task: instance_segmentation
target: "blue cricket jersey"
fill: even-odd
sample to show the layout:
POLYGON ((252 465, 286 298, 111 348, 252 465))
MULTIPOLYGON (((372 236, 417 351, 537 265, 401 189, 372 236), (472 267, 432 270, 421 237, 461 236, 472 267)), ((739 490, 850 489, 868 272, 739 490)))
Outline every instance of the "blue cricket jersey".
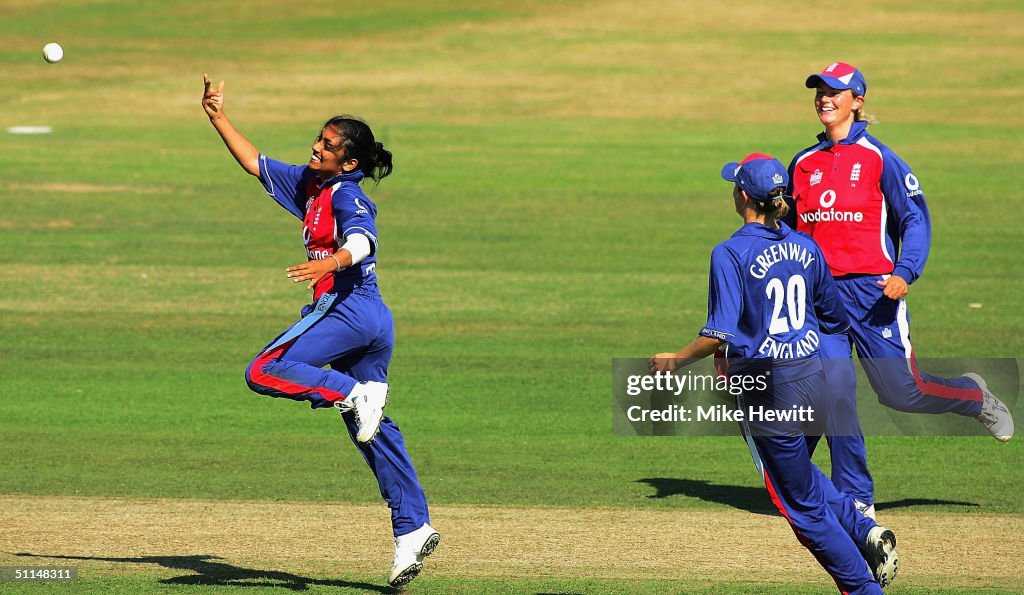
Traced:
POLYGON ((302 238, 310 261, 329 257, 340 249, 348 235, 359 232, 369 238, 371 253, 358 264, 324 277, 314 286, 314 301, 326 292, 343 291, 358 286, 376 285, 375 269, 378 244, 375 218, 377 210, 375 205, 363 192, 358 183, 365 177, 361 171, 340 174, 322 183, 308 166, 290 165, 259 155, 261 181, 269 196, 284 208, 303 221, 302 238))
MULTIPOLYGON (((713 249, 710 266, 707 322, 699 334, 728 342, 726 353, 731 374, 762 365, 778 367, 785 361, 795 362, 817 356, 821 333, 844 332, 850 325, 828 266, 819 247, 810 237, 794 231, 784 224, 775 229, 756 223, 748 223, 713 249)), ((803 376, 797 373, 791 379, 803 376)))

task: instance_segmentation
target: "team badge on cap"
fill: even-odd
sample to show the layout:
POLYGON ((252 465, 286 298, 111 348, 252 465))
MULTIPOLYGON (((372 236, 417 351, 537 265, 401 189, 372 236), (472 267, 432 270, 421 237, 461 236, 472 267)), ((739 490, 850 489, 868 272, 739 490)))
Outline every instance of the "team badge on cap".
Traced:
POLYGON ((815 88, 819 81, 825 82, 829 87, 839 90, 851 89, 855 96, 864 96, 866 92, 866 82, 862 73, 852 65, 842 62, 834 62, 823 69, 821 73, 809 75, 804 84, 808 88, 815 88))
POLYGON ((721 175, 724 180, 737 183, 750 197, 761 202, 770 202, 769 194, 776 188, 787 186, 789 179, 788 172, 781 162, 771 156, 760 153, 752 153, 739 162, 732 162, 725 164, 722 169, 721 175))

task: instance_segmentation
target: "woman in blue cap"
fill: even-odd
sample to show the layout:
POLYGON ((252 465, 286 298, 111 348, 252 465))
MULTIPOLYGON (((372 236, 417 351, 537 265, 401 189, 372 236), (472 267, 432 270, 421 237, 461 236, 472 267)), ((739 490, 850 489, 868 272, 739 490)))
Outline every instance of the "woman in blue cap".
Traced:
POLYGON ((867 467, 864 440, 857 418, 856 381, 851 358, 853 345, 881 404, 900 411, 920 413, 950 413, 977 418, 995 439, 1006 442, 1014 434, 1012 416, 979 375, 971 373, 955 378, 934 377, 919 370, 910 337, 909 316, 904 299, 911 285, 922 273, 929 252, 931 233, 929 212, 918 178, 901 158, 867 132, 869 118, 863 112, 867 84, 862 72, 848 63, 834 62, 806 79, 805 86, 815 90, 814 109, 824 129, 816 143, 797 154, 790 165, 792 207, 787 223, 812 237, 821 247, 852 325, 848 334, 823 335, 821 352, 830 362, 830 383, 836 391, 836 414, 849 422, 843 433, 830 437, 833 481, 838 488, 854 496, 864 514, 874 515, 873 481, 867 467))
POLYGON ((734 183, 732 195, 736 212, 744 219, 744 225, 727 240, 714 247, 711 257, 707 321, 695 340, 676 353, 658 353, 648 361, 651 372, 671 372, 724 348, 729 384, 745 388, 737 398, 738 411, 811 411, 811 416, 771 422, 748 414, 741 423, 742 434, 774 504, 788 521, 797 536, 832 577, 841 592, 856 594, 878 593, 896 576, 898 561, 893 533, 857 512, 853 498, 838 491, 810 459, 805 436, 825 430, 820 424, 830 422, 827 379, 817 347, 823 334, 843 331, 850 325, 823 257, 814 241, 779 222, 786 214, 785 190, 789 178, 785 167, 773 157, 756 153, 722 168, 722 178, 734 183))

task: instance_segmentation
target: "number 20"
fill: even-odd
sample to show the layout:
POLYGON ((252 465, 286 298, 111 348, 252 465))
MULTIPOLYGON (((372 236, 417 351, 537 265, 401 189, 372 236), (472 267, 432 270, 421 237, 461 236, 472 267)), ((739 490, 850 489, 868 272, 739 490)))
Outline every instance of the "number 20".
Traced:
POLYGON ((785 288, 780 278, 772 278, 767 284, 766 293, 769 300, 773 300, 773 311, 768 333, 772 335, 788 332, 790 328, 797 330, 804 326, 806 310, 806 284, 804 278, 800 275, 795 275, 789 278, 785 288), (783 308, 784 301, 788 312, 788 323, 786 318, 781 316, 783 308))

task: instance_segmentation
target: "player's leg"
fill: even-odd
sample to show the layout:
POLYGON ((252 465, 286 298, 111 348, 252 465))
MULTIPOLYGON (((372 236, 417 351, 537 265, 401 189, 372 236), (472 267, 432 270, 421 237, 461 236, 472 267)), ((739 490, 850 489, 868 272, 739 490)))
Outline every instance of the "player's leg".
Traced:
POLYGON ((873 516, 865 515, 854 499, 845 493, 837 491, 829 478, 812 462, 813 469, 823 493, 824 498, 840 525, 862 552, 876 580, 884 587, 891 583, 898 571, 899 557, 895 550, 895 537, 892 532, 877 524, 873 516))
MULTIPOLYGON (((431 527, 426 496, 407 450, 403 436, 397 424, 387 416, 383 418, 378 436, 369 444, 360 445, 356 438, 357 426, 351 412, 342 412, 342 416, 350 435, 377 479, 381 494, 391 510, 392 527, 396 539, 394 560, 388 583, 395 587, 405 585, 416 577, 422 569, 424 558, 432 553, 440 541, 440 535, 431 527)), ((361 380, 385 382, 394 342, 394 330, 391 312, 381 300, 366 297, 358 307, 358 315, 364 320, 374 320, 378 333, 364 351, 350 354, 335 361, 331 366, 361 380)))
MULTIPOLYGON (((812 460, 811 466, 827 503, 843 528, 858 545, 864 544, 871 529, 876 526, 873 507, 869 514, 865 512, 863 504, 850 495, 837 489, 832 480, 826 476, 812 460)), ((803 425, 805 439, 809 442, 823 434, 831 436, 843 435, 846 433, 841 422, 832 413, 833 401, 830 393, 827 370, 831 364, 831 360, 821 360, 823 370, 819 376, 819 387, 808 386, 806 397, 810 405, 809 409, 814 412, 814 418, 806 421, 803 425)))
POLYGON ((877 524, 873 518, 865 515, 859 510, 856 500, 847 494, 836 489, 832 481, 812 462, 813 471, 821 488, 824 499, 836 517, 839 523, 854 542, 859 545, 865 543, 869 533, 877 524))
POLYGON ((815 474, 822 489, 825 500, 840 524, 856 545, 862 549, 865 558, 875 577, 884 588, 895 578, 898 570, 899 557, 895 550, 895 537, 892 532, 877 524, 872 516, 865 515, 852 497, 836 490, 833 483, 814 465, 815 474))
MULTIPOLYGON (((827 439, 829 446, 832 471, 831 480, 837 489, 850 495, 862 504, 862 509, 871 511, 874 503, 874 492, 873 479, 868 467, 865 441, 860 425, 857 408, 857 381, 852 359, 850 338, 846 333, 833 335, 821 334, 820 352, 827 380, 829 401, 830 429, 827 439)), ((816 438, 808 436, 808 446, 812 454, 816 438)))
MULTIPOLYGON (((387 415, 381 425, 381 432, 372 443, 365 445, 357 445, 377 479, 381 494, 391 510, 393 532, 396 537, 416 530, 430 522, 427 499, 405 445, 404 437, 396 423, 387 415)), ((355 427, 350 414, 345 413, 342 417, 354 442, 355 427)))
POLYGON ((253 391, 263 395, 309 401, 312 408, 331 407, 334 401, 341 400, 352 390, 357 382, 354 378, 322 367, 348 351, 360 348, 366 341, 334 314, 340 298, 334 294, 326 294, 311 308, 304 308, 303 317, 263 349, 245 370, 245 381, 253 391))
POLYGON ((364 349, 379 331, 355 315, 351 302, 355 301, 352 295, 341 297, 326 293, 313 308, 305 308, 303 317, 260 352, 246 370, 246 381, 251 389, 260 394, 309 402, 313 409, 335 405, 354 410, 359 429, 357 436, 360 442, 369 442, 376 435, 383 416, 383 409, 387 396, 387 384, 357 380, 350 375, 331 369, 322 369, 328 363, 364 349))
POLYGON ((910 318, 905 300, 891 300, 883 296, 876 282, 884 277, 873 276, 859 279, 849 285, 857 289, 857 297, 865 311, 865 316, 855 324, 852 334, 859 355, 880 403, 896 410, 915 413, 955 413, 966 416, 976 417, 980 414, 984 395, 976 382, 967 377, 947 378, 929 375, 918 369, 910 337, 910 318))
POLYGON ((931 414, 950 413, 977 418, 994 437, 1003 442, 1013 436, 1013 421, 1009 410, 988 388, 983 378, 974 373, 950 378, 927 374, 919 369, 910 334, 910 318, 905 300, 893 301, 881 295, 876 281, 885 277, 865 277, 856 281, 857 298, 864 304, 866 315, 855 327, 852 333, 862 363, 881 404, 899 411, 931 414))
MULTIPOLYGON (((740 425, 752 457, 773 502, 790 524, 799 541, 811 552, 844 593, 881 593, 880 588, 867 565, 863 551, 850 535, 864 536, 852 516, 860 516, 852 509, 844 511, 851 523, 850 532, 842 525, 826 499, 822 482, 828 483, 827 479, 811 461, 803 432, 808 423, 800 420, 772 422, 750 419, 740 425)), ((736 398, 741 410, 760 405, 769 409, 784 410, 807 406, 828 416, 829 401, 823 371, 795 380, 782 382, 784 372, 774 369, 769 387, 763 391, 748 391, 736 398)), ((816 359, 807 365, 819 365, 816 359)))
POLYGON ((842 525, 825 498, 821 485, 821 479, 828 480, 821 472, 815 473, 813 464, 807 456, 806 445, 801 436, 747 436, 747 442, 774 504, 790 524, 799 541, 811 552, 843 593, 882 593, 868 566, 862 550, 842 525))

